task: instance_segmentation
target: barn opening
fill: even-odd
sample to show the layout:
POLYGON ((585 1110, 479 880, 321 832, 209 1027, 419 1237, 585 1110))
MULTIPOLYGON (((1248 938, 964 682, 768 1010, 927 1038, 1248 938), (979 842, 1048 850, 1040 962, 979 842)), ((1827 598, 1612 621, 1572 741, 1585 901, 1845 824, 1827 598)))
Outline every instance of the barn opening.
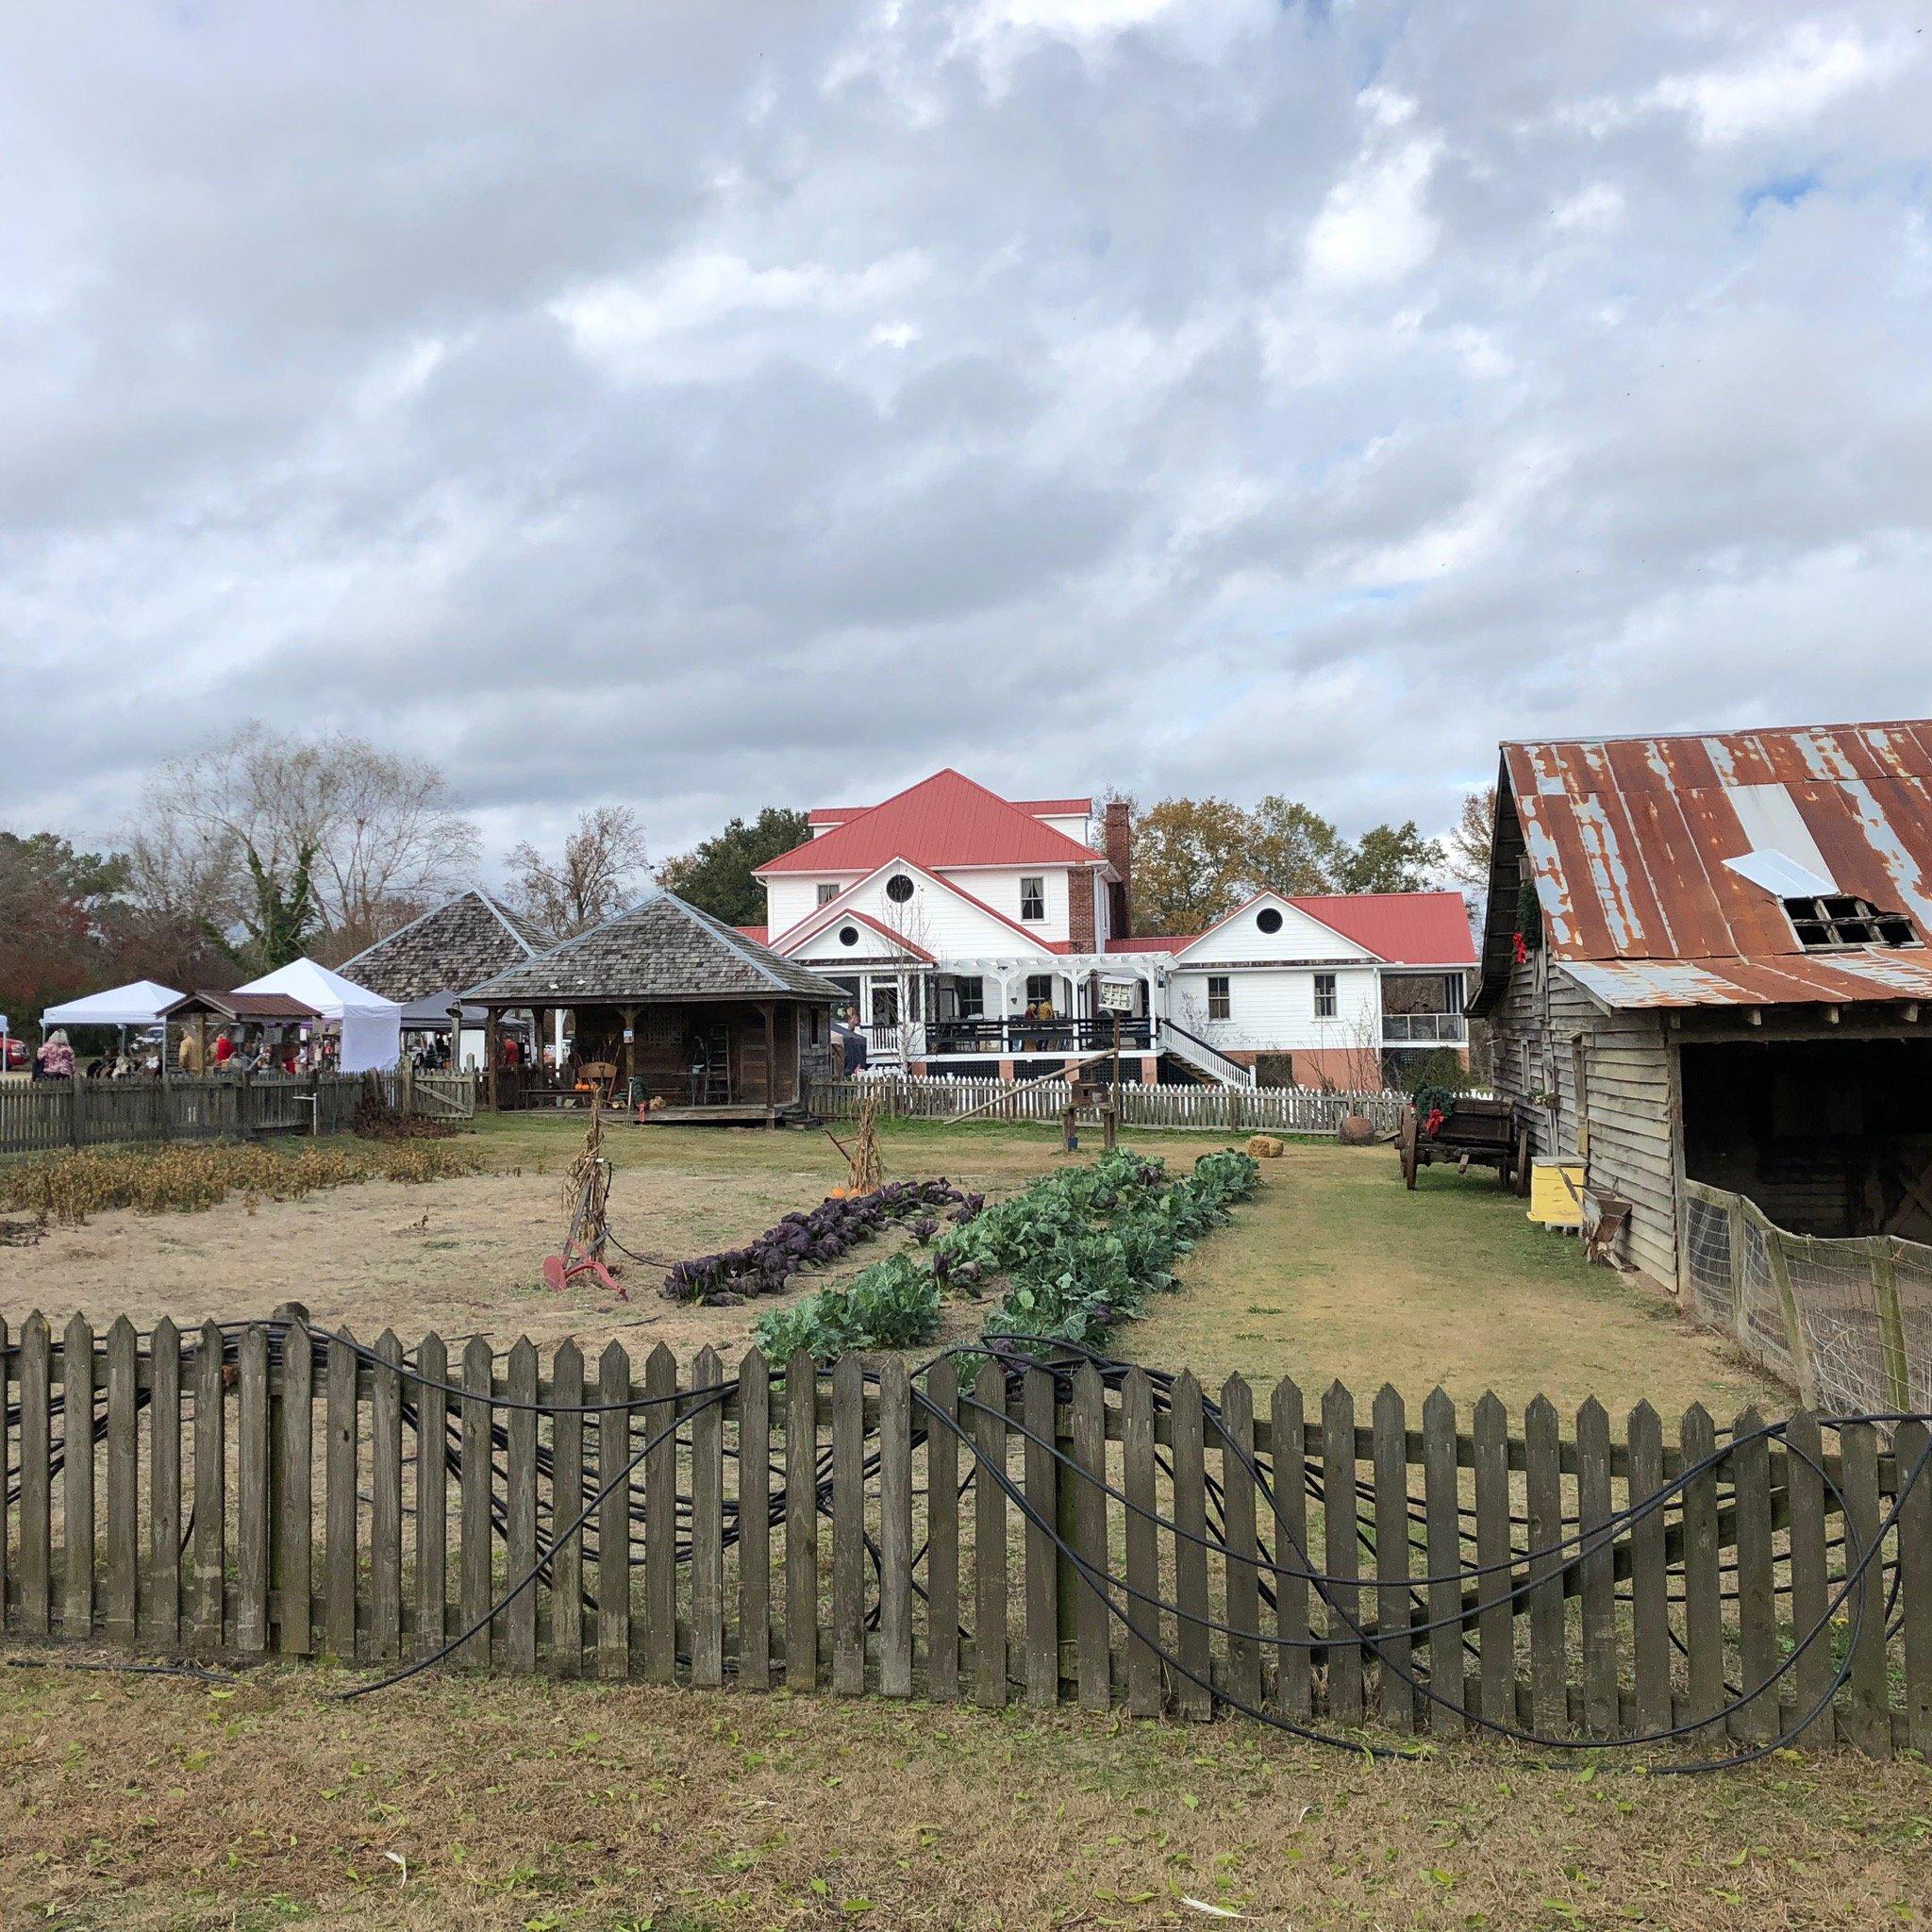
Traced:
POLYGON ((1687 1043, 1679 1047, 1686 1172, 1690 1178, 1746 1195, 1777 1224, 1792 1231, 1832 1238, 1888 1234, 1932 1241, 1932 1040, 1847 1039, 1740 1043, 1687 1043))

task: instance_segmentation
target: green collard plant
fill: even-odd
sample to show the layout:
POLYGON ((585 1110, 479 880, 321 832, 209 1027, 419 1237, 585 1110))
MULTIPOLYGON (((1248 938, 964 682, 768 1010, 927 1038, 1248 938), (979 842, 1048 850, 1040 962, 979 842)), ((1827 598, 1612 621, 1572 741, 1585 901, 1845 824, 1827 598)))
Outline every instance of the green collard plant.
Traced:
POLYGON ((867 1269, 846 1288, 825 1291, 759 1320, 753 1338, 770 1361, 781 1362, 802 1347, 822 1359, 851 1350, 914 1347, 937 1335, 941 1294, 997 1298, 987 1313, 982 1331, 995 1346, 1007 1336, 1099 1348, 1114 1324, 1140 1317, 1149 1294, 1175 1287, 1174 1264, 1202 1234, 1222 1224, 1258 1186, 1259 1164, 1242 1152, 1228 1150, 1204 1155, 1187 1178, 1171 1179, 1162 1161, 1118 1150, 1087 1166, 1042 1176, 1018 1194, 979 1211, 960 1214, 929 1243, 930 1270, 905 1254, 867 1269))

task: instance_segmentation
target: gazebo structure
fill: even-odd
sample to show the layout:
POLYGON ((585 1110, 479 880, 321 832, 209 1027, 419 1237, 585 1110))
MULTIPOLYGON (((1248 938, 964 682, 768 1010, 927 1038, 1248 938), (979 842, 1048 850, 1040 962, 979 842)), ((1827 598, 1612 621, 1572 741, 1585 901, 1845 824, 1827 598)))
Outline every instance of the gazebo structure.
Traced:
POLYGON ((841 994, 831 983, 658 888, 643 901, 544 955, 511 967, 464 992, 464 1002, 486 1010, 487 1106, 496 1109, 571 1095, 584 1068, 608 1066, 618 1094, 654 1102, 651 1120, 775 1124, 807 1109, 811 1072, 829 1061, 831 1008, 841 994), (573 1013, 576 1070, 559 1070, 555 1080, 501 1067, 500 1040, 505 1014, 527 1010, 541 1039, 559 1009, 573 1013))
POLYGON ((542 952, 541 941, 515 914, 480 887, 473 887, 393 931, 341 964, 341 973, 362 987, 403 1005, 403 1033, 461 1033, 452 1040, 452 1064, 482 1064, 482 1015, 475 1007, 463 1009, 461 991, 542 952))

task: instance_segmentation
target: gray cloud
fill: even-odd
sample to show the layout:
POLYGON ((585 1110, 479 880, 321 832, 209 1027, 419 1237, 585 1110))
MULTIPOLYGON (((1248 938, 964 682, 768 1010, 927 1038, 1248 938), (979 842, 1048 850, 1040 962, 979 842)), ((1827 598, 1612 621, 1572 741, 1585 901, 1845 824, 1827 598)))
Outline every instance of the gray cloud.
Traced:
POLYGON ((862 802, 949 761, 1013 790, 1288 791, 1354 824, 1390 815, 1444 824, 1504 736, 1932 709, 1932 234, 1926 203, 1929 60, 1908 8, 1878 0, 1820 15, 1733 2, 1698 9, 1310 8, 1257 0, 959 0, 923 7, 450 4, 373 12, 78 8, 18 26, 0 82, 0 717, 60 717, 67 732, 8 732, 0 820, 106 835, 152 761, 251 715, 347 727, 440 758, 498 846, 614 795, 640 808, 661 852, 764 802, 862 802))

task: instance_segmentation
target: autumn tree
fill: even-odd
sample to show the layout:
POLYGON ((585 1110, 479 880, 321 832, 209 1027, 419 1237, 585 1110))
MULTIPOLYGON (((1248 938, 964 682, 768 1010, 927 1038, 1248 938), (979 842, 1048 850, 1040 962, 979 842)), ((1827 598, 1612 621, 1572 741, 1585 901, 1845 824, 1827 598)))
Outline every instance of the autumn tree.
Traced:
POLYGON ((17 1034, 37 1019, 42 1008, 95 989, 105 981, 114 962, 127 867, 118 857, 79 851, 60 835, 44 831, 23 836, 0 831, 0 1004, 17 1034))
POLYGON ((1295 894, 1414 891, 1431 886, 1447 862, 1441 843, 1423 837, 1414 822, 1376 825, 1351 842, 1323 815, 1298 802, 1272 793, 1248 810, 1218 798, 1163 800, 1135 819, 1132 864, 1138 929, 1176 935, 1199 931, 1261 890, 1295 894))
POLYGON ((1459 882, 1485 889, 1490 880, 1493 826, 1497 795, 1496 787, 1491 785, 1464 798, 1457 822, 1446 840, 1452 874, 1459 882))
POLYGON ((1228 911, 1243 896, 1251 870, 1254 824, 1250 814, 1226 800, 1211 797, 1203 799, 1176 798, 1162 800, 1139 817, 1134 825, 1132 866, 1136 929, 1149 933, 1186 934, 1200 931, 1228 911))
POLYGON ((528 842, 519 843, 508 856, 512 905, 550 944, 576 935, 625 908, 643 877, 649 859, 643 825, 629 807, 603 806, 583 813, 556 858, 548 858, 528 842))
POLYGON ((1274 793, 1263 798, 1251 814, 1245 885, 1250 891, 1270 890, 1288 894, 1331 892, 1348 850, 1332 823, 1311 808, 1274 793))
POLYGON ((658 881, 669 891, 717 918, 732 924, 758 924, 766 919, 766 897, 761 884, 754 875, 756 868, 803 843, 811 836, 808 814, 802 810, 767 806, 749 823, 735 815, 720 832, 664 863, 658 870, 658 881))
POLYGON ((1414 820, 1398 825, 1374 825, 1343 852, 1336 872, 1335 891, 1347 893, 1398 893, 1428 890, 1447 862, 1441 842, 1423 837, 1414 820))

